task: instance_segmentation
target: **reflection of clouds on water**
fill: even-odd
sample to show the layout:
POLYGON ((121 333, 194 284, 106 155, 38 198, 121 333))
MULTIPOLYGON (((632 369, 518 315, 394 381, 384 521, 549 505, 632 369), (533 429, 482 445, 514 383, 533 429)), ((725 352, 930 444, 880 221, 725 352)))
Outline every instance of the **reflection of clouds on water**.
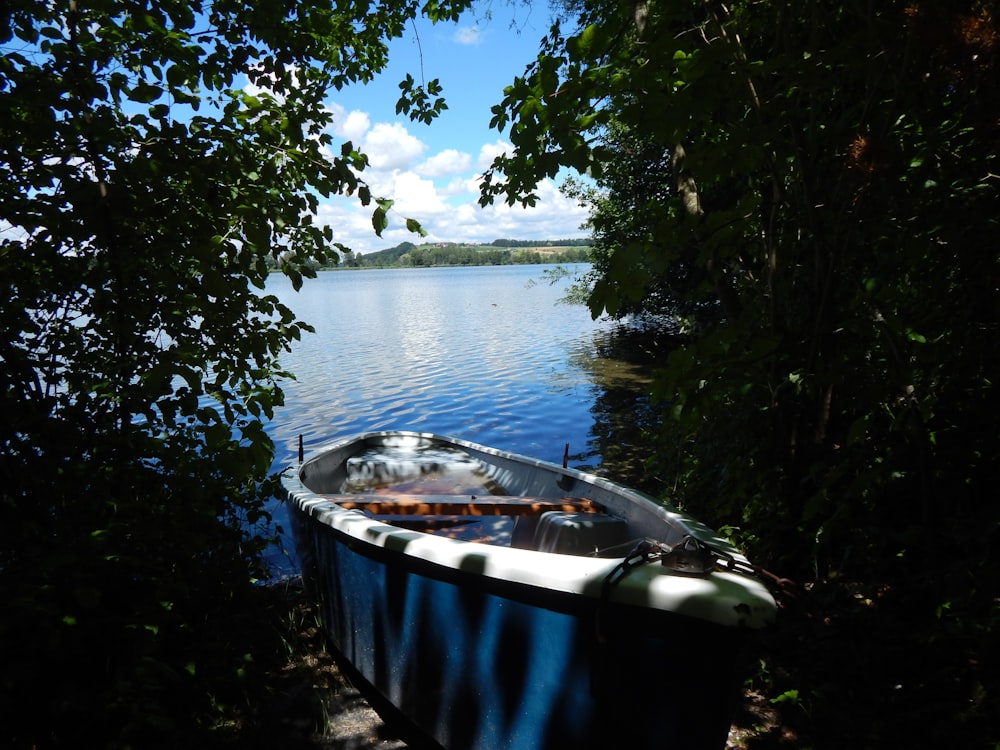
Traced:
POLYGON ((307 283, 298 295, 280 276, 269 280, 268 289, 318 331, 304 338, 282 362, 299 380, 286 385, 286 404, 269 428, 279 448, 278 463, 291 459, 297 435, 303 433, 308 449, 348 433, 385 428, 411 428, 452 434, 557 461, 565 441, 584 446, 590 422, 588 380, 567 357, 567 344, 586 341, 602 323, 594 323, 585 308, 556 304, 564 291, 559 284, 527 286, 526 281, 541 274, 539 266, 394 270, 325 273, 307 283))

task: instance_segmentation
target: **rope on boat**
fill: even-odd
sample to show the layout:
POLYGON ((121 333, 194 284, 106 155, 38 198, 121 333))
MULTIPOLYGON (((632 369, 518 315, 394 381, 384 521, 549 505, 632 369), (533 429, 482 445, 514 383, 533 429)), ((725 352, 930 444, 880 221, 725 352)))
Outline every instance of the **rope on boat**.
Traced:
POLYGON ((728 552, 714 547, 690 535, 686 535, 681 541, 673 545, 668 545, 649 538, 642 539, 635 543, 625 557, 603 580, 597 615, 597 637, 599 644, 606 641, 602 620, 613 587, 619 583, 636 567, 658 561, 663 566, 683 575, 706 575, 715 570, 734 572, 758 578, 770 588, 786 595, 793 595, 794 582, 736 557, 728 552))
POLYGON ((596 618, 596 637, 599 644, 605 644, 607 639, 604 629, 603 619, 607 604, 610 598, 611 589, 627 576, 630 571, 639 566, 659 559, 663 551, 663 544, 647 537, 638 541, 619 564, 605 577, 602 583, 601 595, 596 618))
POLYGON ((726 551, 715 547, 691 535, 687 535, 679 542, 671 546, 648 538, 595 551, 591 556, 614 557, 613 551, 620 549, 629 549, 622 562, 605 577, 603 590, 607 591, 610 586, 616 584, 635 567, 642 564, 658 561, 664 566, 682 574, 693 575, 705 575, 715 570, 733 572, 760 578, 766 584, 776 587, 786 593, 795 586, 793 581, 779 576, 761 567, 741 559, 726 551))

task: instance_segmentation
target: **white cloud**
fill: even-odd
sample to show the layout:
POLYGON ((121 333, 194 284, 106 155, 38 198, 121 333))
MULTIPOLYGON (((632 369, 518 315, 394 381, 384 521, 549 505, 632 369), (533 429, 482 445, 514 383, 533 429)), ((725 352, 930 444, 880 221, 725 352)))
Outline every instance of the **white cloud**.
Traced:
POLYGON ((576 201, 561 194, 556 185, 549 180, 544 180, 537 186, 538 201, 535 207, 526 208, 518 204, 511 206, 503 202, 497 202, 484 208, 473 206, 468 218, 472 219, 476 213, 481 214, 475 222, 494 235, 490 239, 503 238, 528 239, 559 239, 584 236, 580 226, 587 218, 587 211, 579 206, 576 201))
POLYGON ((481 172, 489 168, 496 157, 509 151, 514 147, 505 141, 499 140, 493 143, 485 144, 481 147, 477 162, 477 169, 481 172))
POLYGON ((342 127, 343 136, 348 140, 352 141, 359 141, 363 138, 370 128, 371 124, 367 113, 356 111, 351 111, 347 116, 342 127))
POLYGON ((320 206, 317 221, 333 226, 336 239, 358 252, 367 253, 394 246, 406 241, 415 243, 445 241, 487 243, 500 238, 536 240, 582 237, 586 234, 579 226, 587 219, 587 211, 561 194, 554 183, 547 180, 538 185, 539 202, 534 208, 527 208, 500 203, 484 207, 477 205, 478 194, 452 204, 444 190, 436 189, 432 181, 423 179, 411 172, 395 172, 381 179, 375 194, 393 198, 396 202, 389 214, 389 227, 377 238, 370 222, 374 206, 362 207, 354 198, 337 198, 320 206), (422 238, 404 228, 406 218, 417 219, 429 236, 422 238))
MULTIPOLYGON (((247 81, 241 89, 249 96, 258 97, 265 95, 269 95, 277 101, 282 103, 286 101, 289 94, 295 92, 286 90, 282 91, 274 90, 279 78, 273 71, 267 71, 262 63, 256 62, 250 65, 245 74, 247 81)), ((299 88, 298 66, 286 65, 284 69, 289 78, 278 88, 283 88, 286 83, 293 89, 299 88)))
POLYGON ((466 171, 470 168, 472 160, 469 154, 453 149, 446 149, 431 157, 418 166, 416 171, 423 176, 432 177, 440 177, 458 174, 466 171))
POLYGON ((413 172, 393 172, 391 182, 382 184, 385 195, 395 200, 394 211, 407 217, 421 220, 425 217, 432 217, 448 211, 448 207, 438 194, 434 182, 422 178, 413 172))
POLYGON ((331 225, 336 239, 358 252, 369 253, 408 241, 415 243, 445 241, 487 243, 499 238, 544 240, 585 236, 579 227, 587 218, 587 211, 559 192, 556 184, 548 180, 541 182, 536 190, 539 199, 536 207, 508 206, 501 199, 494 205, 482 207, 478 204, 481 174, 497 155, 512 149, 503 139, 481 145, 475 158, 469 151, 448 147, 420 161, 428 146, 398 122, 372 122, 366 112, 334 106, 335 134, 351 141, 369 156, 369 167, 359 176, 369 185, 372 196, 392 199, 394 203, 388 217, 389 225, 378 238, 374 233, 370 219, 375 205, 361 206, 356 197, 336 197, 320 206, 316 223, 331 225), (405 228, 406 219, 416 219, 428 234, 423 239, 405 228))
POLYGON ((391 246, 394 243, 384 243, 374 233, 371 221, 373 206, 361 207, 356 198, 338 197, 319 205, 316 218, 316 224, 330 226, 333 230, 335 242, 341 243, 356 251, 369 251, 391 246))
POLYGON ((462 176, 451 179, 443 188, 439 188, 439 192, 445 196, 473 195, 478 198, 480 182, 478 176, 470 178, 462 176))
POLYGON ((372 168, 378 170, 388 170, 409 168, 412 163, 422 155, 425 145, 418 139, 410 134, 401 123, 376 123, 366 135, 362 144, 362 149, 367 155, 372 168))
POLYGON ((480 28, 473 26, 464 26, 457 29, 453 37, 455 42, 462 45, 474 45, 479 43, 480 39, 480 28))
POLYGON ((368 113, 358 110, 349 110, 338 104, 332 103, 327 106, 333 118, 332 133, 337 137, 353 143, 356 148, 360 146, 366 134, 372 126, 368 113))

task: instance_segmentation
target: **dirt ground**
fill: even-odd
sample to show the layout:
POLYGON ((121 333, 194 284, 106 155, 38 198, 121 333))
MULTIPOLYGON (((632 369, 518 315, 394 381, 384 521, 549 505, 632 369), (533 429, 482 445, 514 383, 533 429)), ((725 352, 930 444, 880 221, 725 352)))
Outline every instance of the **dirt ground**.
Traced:
MULTIPOLYGON (((338 671, 336 679, 338 683, 328 695, 328 718, 324 726, 315 738, 318 747, 331 750, 415 750, 415 746, 407 744, 404 740, 398 737, 391 727, 387 726, 356 689, 338 671)), ((760 726, 772 723, 775 717, 765 701, 759 696, 747 695, 741 715, 752 719, 757 731, 742 725, 752 722, 739 721, 731 728, 725 750, 747 750, 746 742, 760 731, 760 726)))

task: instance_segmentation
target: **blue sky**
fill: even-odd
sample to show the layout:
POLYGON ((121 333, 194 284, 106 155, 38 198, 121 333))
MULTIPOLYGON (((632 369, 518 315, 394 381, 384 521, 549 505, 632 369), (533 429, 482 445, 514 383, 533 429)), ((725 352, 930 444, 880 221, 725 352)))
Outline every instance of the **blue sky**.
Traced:
POLYGON ((353 142, 369 155, 370 165, 363 176, 376 195, 396 200, 389 228, 376 238, 370 224, 371 209, 361 209, 353 199, 333 199, 320 206, 319 219, 333 226, 336 238, 358 252, 369 252, 409 241, 489 242, 498 238, 529 239, 557 239, 587 236, 580 226, 586 219, 585 210, 559 193, 557 182, 547 182, 539 187, 540 203, 532 209, 497 205, 483 209, 478 206, 478 179, 496 154, 509 147, 504 134, 489 128, 490 108, 501 101, 504 89, 537 55, 539 40, 548 32, 549 14, 541 8, 515 7, 494 3, 492 19, 470 11, 457 25, 418 23, 392 44, 389 69, 373 83, 331 93, 328 104, 334 112, 336 137, 353 142), (449 108, 429 126, 395 114, 398 84, 409 72, 417 81, 439 78, 449 108), (404 218, 418 219, 429 234, 425 241, 405 230, 404 218))

